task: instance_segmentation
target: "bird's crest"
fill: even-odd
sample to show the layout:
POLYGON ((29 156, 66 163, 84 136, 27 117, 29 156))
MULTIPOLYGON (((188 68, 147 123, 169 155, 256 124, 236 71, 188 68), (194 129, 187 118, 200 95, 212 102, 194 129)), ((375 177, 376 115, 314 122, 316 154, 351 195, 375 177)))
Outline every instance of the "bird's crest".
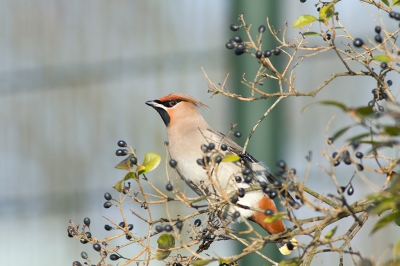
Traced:
POLYGON ((162 102, 165 102, 173 100, 179 100, 191 103, 195 105, 197 107, 205 108, 209 108, 206 104, 199 100, 191 96, 185 94, 179 93, 172 93, 159 98, 158 100, 162 102))

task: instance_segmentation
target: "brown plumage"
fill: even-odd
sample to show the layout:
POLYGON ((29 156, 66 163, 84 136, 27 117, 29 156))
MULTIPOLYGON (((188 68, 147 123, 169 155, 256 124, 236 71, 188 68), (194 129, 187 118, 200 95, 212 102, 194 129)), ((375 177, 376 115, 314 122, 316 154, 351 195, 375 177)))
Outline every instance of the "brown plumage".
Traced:
MULTIPOLYGON (((156 100, 146 102, 146 104, 154 108, 161 116, 166 126, 169 143, 168 147, 171 158, 175 159, 178 163, 176 169, 181 178, 199 195, 207 195, 214 199, 242 188, 249 188, 250 184, 259 185, 268 181, 272 182, 276 179, 271 175, 268 168, 247 153, 243 155, 243 149, 233 141, 221 133, 212 129, 198 111, 198 107, 209 108, 206 104, 195 98, 185 94, 173 93, 162 97, 156 100), (201 149, 202 145, 207 145, 215 143, 215 148, 211 153, 210 157, 215 158, 216 155, 237 154, 242 160, 235 162, 222 162, 212 169, 210 177, 204 167, 198 165, 197 160, 203 158, 205 154, 201 149), (244 176, 242 172, 244 168, 250 169, 251 183, 243 182, 244 176), (234 177, 241 176, 242 182, 237 182, 234 177), (223 144, 227 145, 227 150, 220 149, 223 144)), ((285 232, 285 226, 281 220, 271 223, 265 223, 266 214, 245 208, 248 206, 264 210, 269 209, 277 213, 275 203, 260 190, 246 192, 244 197, 240 198, 236 205, 228 205, 221 210, 223 218, 233 217, 235 210, 241 214, 239 220, 246 218, 255 222, 271 234, 285 232)), ((278 243, 281 253, 287 254, 291 252, 284 249, 283 245, 278 243)))

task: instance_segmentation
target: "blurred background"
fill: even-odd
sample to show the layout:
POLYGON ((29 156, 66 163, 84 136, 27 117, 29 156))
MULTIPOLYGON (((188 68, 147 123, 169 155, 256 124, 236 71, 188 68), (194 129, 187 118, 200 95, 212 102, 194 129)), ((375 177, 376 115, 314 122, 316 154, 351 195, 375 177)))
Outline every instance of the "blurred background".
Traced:
MULTIPOLYGON (((237 128, 246 136, 257 121, 274 101, 241 104, 233 99, 207 94, 207 82, 201 70, 202 66, 214 83, 223 82, 229 72, 228 89, 246 94, 246 89, 240 82, 243 71, 251 81, 259 64, 249 55, 235 56, 233 52, 225 48, 225 42, 239 33, 244 37, 244 32, 234 33, 229 30, 229 25, 237 22, 238 13, 244 12, 247 23, 254 25, 254 31, 269 17, 276 29, 284 27, 285 20, 289 24, 288 41, 297 36, 299 30, 290 27, 300 14, 318 14, 313 2, 287 1, 195 1, 168 1, 38 0, 0 0, 0 170, 0 252, 3 265, 71 265, 73 261, 80 260, 80 251, 87 251, 94 264, 100 258, 90 245, 84 245, 66 236, 69 219, 81 224, 85 216, 92 219, 91 231, 99 238, 109 236, 103 228, 106 221, 101 215, 120 220, 117 210, 103 208, 103 194, 108 191, 117 197, 112 187, 124 174, 113 167, 122 159, 115 156, 118 140, 122 139, 135 148, 140 158, 151 150, 165 156, 163 143, 166 139, 164 124, 156 112, 143 103, 172 92, 187 93, 207 103, 211 110, 201 112, 212 127, 227 133, 231 123, 238 123, 237 128)), ((327 98, 341 101, 351 106, 366 105, 372 96, 370 92, 375 85, 369 78, 355 79, 344 78, 332 83, 314 98, 292 98, 285 101, 268 116, 252 139, 248 151, 271 166, 272 171, 276 170, 273 162, 282 158, 302 176, 306 167, 305 157, 311 150, 314 155, 307 185, 325 194, 337 191, 332 182, 316 165, 329 165, 320 155, 325 146, 325 132, 328 121, 335 115, 329 133, 351 123, 347 117, 334 108, 317 107, 304 113, 299 112, 308 103, 327 98)), ((298 68, 296 80, 299 90, 312 91, 334 71, 345 71, 333 51, 320 56, 298 68)), ((389 247, 400 235, 398 228, 390 226, 370 237, 371 226, 376 219, 372 218, 353 242, 353 248, 378 261, 389 254, 389 247)), ((376 15, 375 8, 362 8, 355 0, 351 3, 339 3, 341 22, 353 36, 374 36, 374 24, 369 11, 376 15), (357 25, 353 20, 357 11, 357 25)), ((224 256, 232 254, 240 247, 231 242, 225 242, 213 248, 209 253, 224 256)), ((314 265, 338 265, 338 255, 324 254, 314 261, 314 265)), ((375 190, 355 179, 355 193, 349 202, 375 190)), ((346 185, 353 171, 343 166, 338 171, 340 184, 346 185)), ((165 178, 164 160, 160 167, 151 175, 155 180, 165 178)), ((267 33, 263 40, 271 50, 276 44, 267 33)), ((385 181, 381 176, 372 176, 371 180, 380 185, 385 181)), ((392 89, 398 94, 398 77, 390 77, 394 83, 392 89)), ((144 230, 138 223, 133 232, 144 230)), ((132 246, 132 256, 140 249, 132 246)), ((268 246, 272 253, 276 253, 276 247, 268 246)), ((159 217, 165 215, 165 210, 160 209, 159 217)), ((134 225, 136 218, 128 216, 134 225)), ((316 38, 314 43, 324 43, 316 38)), ((159 182, 161 189, 166 184, 159 182)), ((306 210, 299 215, 308 215, 306 210)), ((164 265, 161 261, 153 265, 164 265)), ((345 263, 351 259, 345 256, 345 263)), ((261 260, 257 265, 267 263, 261 260)))

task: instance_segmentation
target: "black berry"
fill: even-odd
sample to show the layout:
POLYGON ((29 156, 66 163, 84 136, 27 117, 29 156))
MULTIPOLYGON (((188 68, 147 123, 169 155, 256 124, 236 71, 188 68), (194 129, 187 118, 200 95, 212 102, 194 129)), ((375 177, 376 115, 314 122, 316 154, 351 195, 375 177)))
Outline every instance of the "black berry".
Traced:
POLYGON ((249 168, 245 168, 242 173, 243 175, 247 175, 251 174, 251 170, 249 168))
POLYGON ((166 186, 166 190, 168 191, 172 191, 173 189, 173 187, 171 183, 169 181, 166 186))
POLYGON ((125 227, 125 223, 124 222, 120 222, 119 225, 122 229, 123 228, 125 227))
POLYGON ((265 32, 266 28, 266 26, 264 25, 260 25, 258 29, 258 32, 261 33, 265 32))
POLYGON ((376 26, 375 29, 375 31, 378 35, 381 31, 381 27, 380 26, 376 26))
POLYGON ((116 155, 119 156, 124 156, 128 154, 128 151, 125 149, 120 149, 116 150, 116 155))
POLYGON ((239 188, 238 191, 238 196, 240 197, 244 197, 245 193, 245 189, 243 188, 239 188))
POLYGON ((369 107, 373 107, 375 105, 375 101, 373 100, 371 101, 369 101, 368 104, 369 107))
POLYGON ((130 231, 134 228, 133 224, 128 224, 128 230, 130 231))
POLYGON ((328 138, 327 142, 329 145, 333 144, 334 140, 331 136, 330 138, 328 138))
POLYGON ((363 171, 364 169, 363 165, 361 164, 357 164, 357 167, 358 171, 363 171))
POLYGON ((112 254, 109 256, 110 260, 115 261, 119 259, 121 257, 116 254, 112 254))
POLYGON ((239 131, 235 131, 234 134, 235 137, 240 138, 242 135, 243 134, 239 131))
POLYGON ((85 232, 86 237, 89 239, 93 238, 92 237, 92 236, 91 232, 85 232))
POLYGON ((235 24, 231 24, 230 26, 230 30, 235 31, 236 31, 240 28, 239 25, 235 24))
POLYGON ((90 218, 86 217, 86 219, 85 217, 83 221, 86 226, 90 226, 90 221, 91 223, 90 218))
POLYGON ((339 165, 340 164, 340 160, 335 160, 334 165, 335 167, 339 165))
POLYGON ((242 177, 240 176, 236 176, 235 179, 236 182, 238 183, 242 182, 242 177))
POLYGON ((363 157, 364 156, 362 152, 357 152, 355 156, 359 159, 362 159, 363 157))
POLYGON ((273 186, 277 188, 281 187, 282 186, 282 182, 278 180, 274 180, 273 182, 273 186))
POLYGON ((198 160, 196 161, 198 165, 203 166, 204 166, 204 159, 202 158, 198 158, 200 159, 196 159, 198 160))
POLYGON ((174 229, 173 228, 172 226, 168 224, 168 225, 165 226, 164 229, 166 232, 170 232, 174 229))
POLYGON ((113 205, 112 204, 110 201, 106 201, 103 205, 104 208, 109 208, 113 205))
POLYGON ((286 165, 285 161, 281 160, 278 160, 276 163, 277 166, 283 169, 287 166, 286 165))
POLYGON ((261 51, 256 51, 255 56, 257 58, 261 58, 263 54, 261 51))
POLYGON ((104 227, 104 229, 107 231, 109 231, 113 228, 109 225, 107 223, 104 227))
POLYGON ((236 36, 231 39, 237 43, 239 43, 243 42, 242 38, 240 36, 236 36))
POLYGON ((119 141, 118 141, 117 145, 120 147, 127 147, 127 143, 125 141, 121 140, 119 141))
POLYGON ((380 66, 381 66, 382 69, 386 69, 388 66, 386 62, 382 62, 380 66))
POLYGON ((155 228, 155 230, 159 233, 163 231, 164 229, 161 225, 157 225, 155 228))
POLYGON ((205 153, 207 153, 209 150, 207 145, 203 144, 202 146, 201 144, 201 150, 205 153))
POLYGON ((183 223, 180 221, 179 220, 176 224, 176 226, 180 231, 183 227, 183 223))
POLYGON ((277 194, 276 190, 271 190, 268 194, 268 195, 270 199, 274 199, 277 195, 277 194))
POLYGON ((387 80, 388 87, 389 85, 390 87, 393 83, 392 80, 387 80))
POLYGON ((281 49, 280 48, 276 48, 273 50, 273 54, 277 56, 278 55, 281 53, 281 49))
POLYGON ((95 249, 97 252, 101 251, 101 247, 100 244, 97 243, 93 244, 94 251, 95 249))
POLYGON ((215 157, 215 161, 217 164, 221 162, 222 160, 222 156, 218 155, 215 157))
POLYGON ((349 165, 353 162, 351 162, 351 158, 347 158, 343 160, 345 164, 349 165))
POLYGON ((208 147, 208 151, 209 149, 210 151, 214 149, 215 148, 215 144, 213 143, 209 143, 208 147))
POLYGON ((227 146, 226 144, 222 144, 220 147, 222 151, 226 151, 228 147, 227 146))
POLYGON ((243 54, 244 52, 244 50, 238 49, 235 50, 235 55, 239 55, 238 56, 243 54))
POLYGON ((233 215, 234 217, 235 218, 241 217, 240 216, 240 212, 239 211, 235 211, 233 215))
POLYGON ((264 214, 268 216, 273 215, 274 211, 273 213, 273 210, 269 209, 266 209, 264 212, 264 214))
POLYGON ((347 193, 350 197, 354 192, 354 190, 353 186, 350 185, 350 186, 347 191, 347 193))
POLYGON ((104 198, 109 201, 110 199, 111 201, 112 197, 110 193, 108 192, 107 191, 104 195, 104 198))
POLYGON ((379 34, 375 36, 375 41, 378 43, 382 43, 382 39, 381 34, 380 36, 379 34))
POLYGON ((353 45, 356 47, 361 47, 364 43, 364 41, 360 38, 356 38, 355 40, 354 38, 353 45))
POLYGON ((340 188, 339 186, 338 193, 344 193, 346 189, 346 186, 341 186, 340 188))
POLYGON ((197 219, 194 221, 194 225, 197 227, 199 227, 201 224, 201 220, 199 219, 197 219))
POLYGON ((177 164, 177 163, 178 162, 173 159, 172 158, 169 162, 169 164, 172 168, 176 168, 177 164))
POLYGON ((244 182, 247 183, 251 183, 253 179, 251 175, 248 175, 244 177, 244 182))
POLYGON ((82 265, 79 261, 75 261, 71 264, 74 266, 82 266, 82 265))
POLYGON ((265 50, 264 52, 264 56, 266 57, 270 57, 272 54, 273 53, 269 50, 265 50))
POLYGON ((137 163, 137 158, 135 157, 130 157, 130 161, 131 165, 136 165, 137 163))
POLYGON ((227 42, 225 45, 226 48, 229 49, 233 49, 235 46, 235 44, 231 42, 227 42))
POLYGON ((230 203, 236 204, 238 201, 239 200, 237 195, 233 195, 230 200, 232 202, 230 203))
POLYGON ((81 256, 83 259, 87 259, 88 258, 88 254, 85 252, 81 252, 81 256))

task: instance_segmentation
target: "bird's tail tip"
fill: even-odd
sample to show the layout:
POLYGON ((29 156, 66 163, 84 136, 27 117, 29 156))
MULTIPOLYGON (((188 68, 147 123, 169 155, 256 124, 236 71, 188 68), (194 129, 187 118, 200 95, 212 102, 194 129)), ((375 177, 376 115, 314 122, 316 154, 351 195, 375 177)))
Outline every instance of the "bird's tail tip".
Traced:
POLYGON ((277 244, 278 247, 280 252, 284 255, 289 255, 293 250, 297 248, 298 244, 297 240, 294 238, 292 238, 292 239, 285 243, 284 244, 280 243, 277 244))

